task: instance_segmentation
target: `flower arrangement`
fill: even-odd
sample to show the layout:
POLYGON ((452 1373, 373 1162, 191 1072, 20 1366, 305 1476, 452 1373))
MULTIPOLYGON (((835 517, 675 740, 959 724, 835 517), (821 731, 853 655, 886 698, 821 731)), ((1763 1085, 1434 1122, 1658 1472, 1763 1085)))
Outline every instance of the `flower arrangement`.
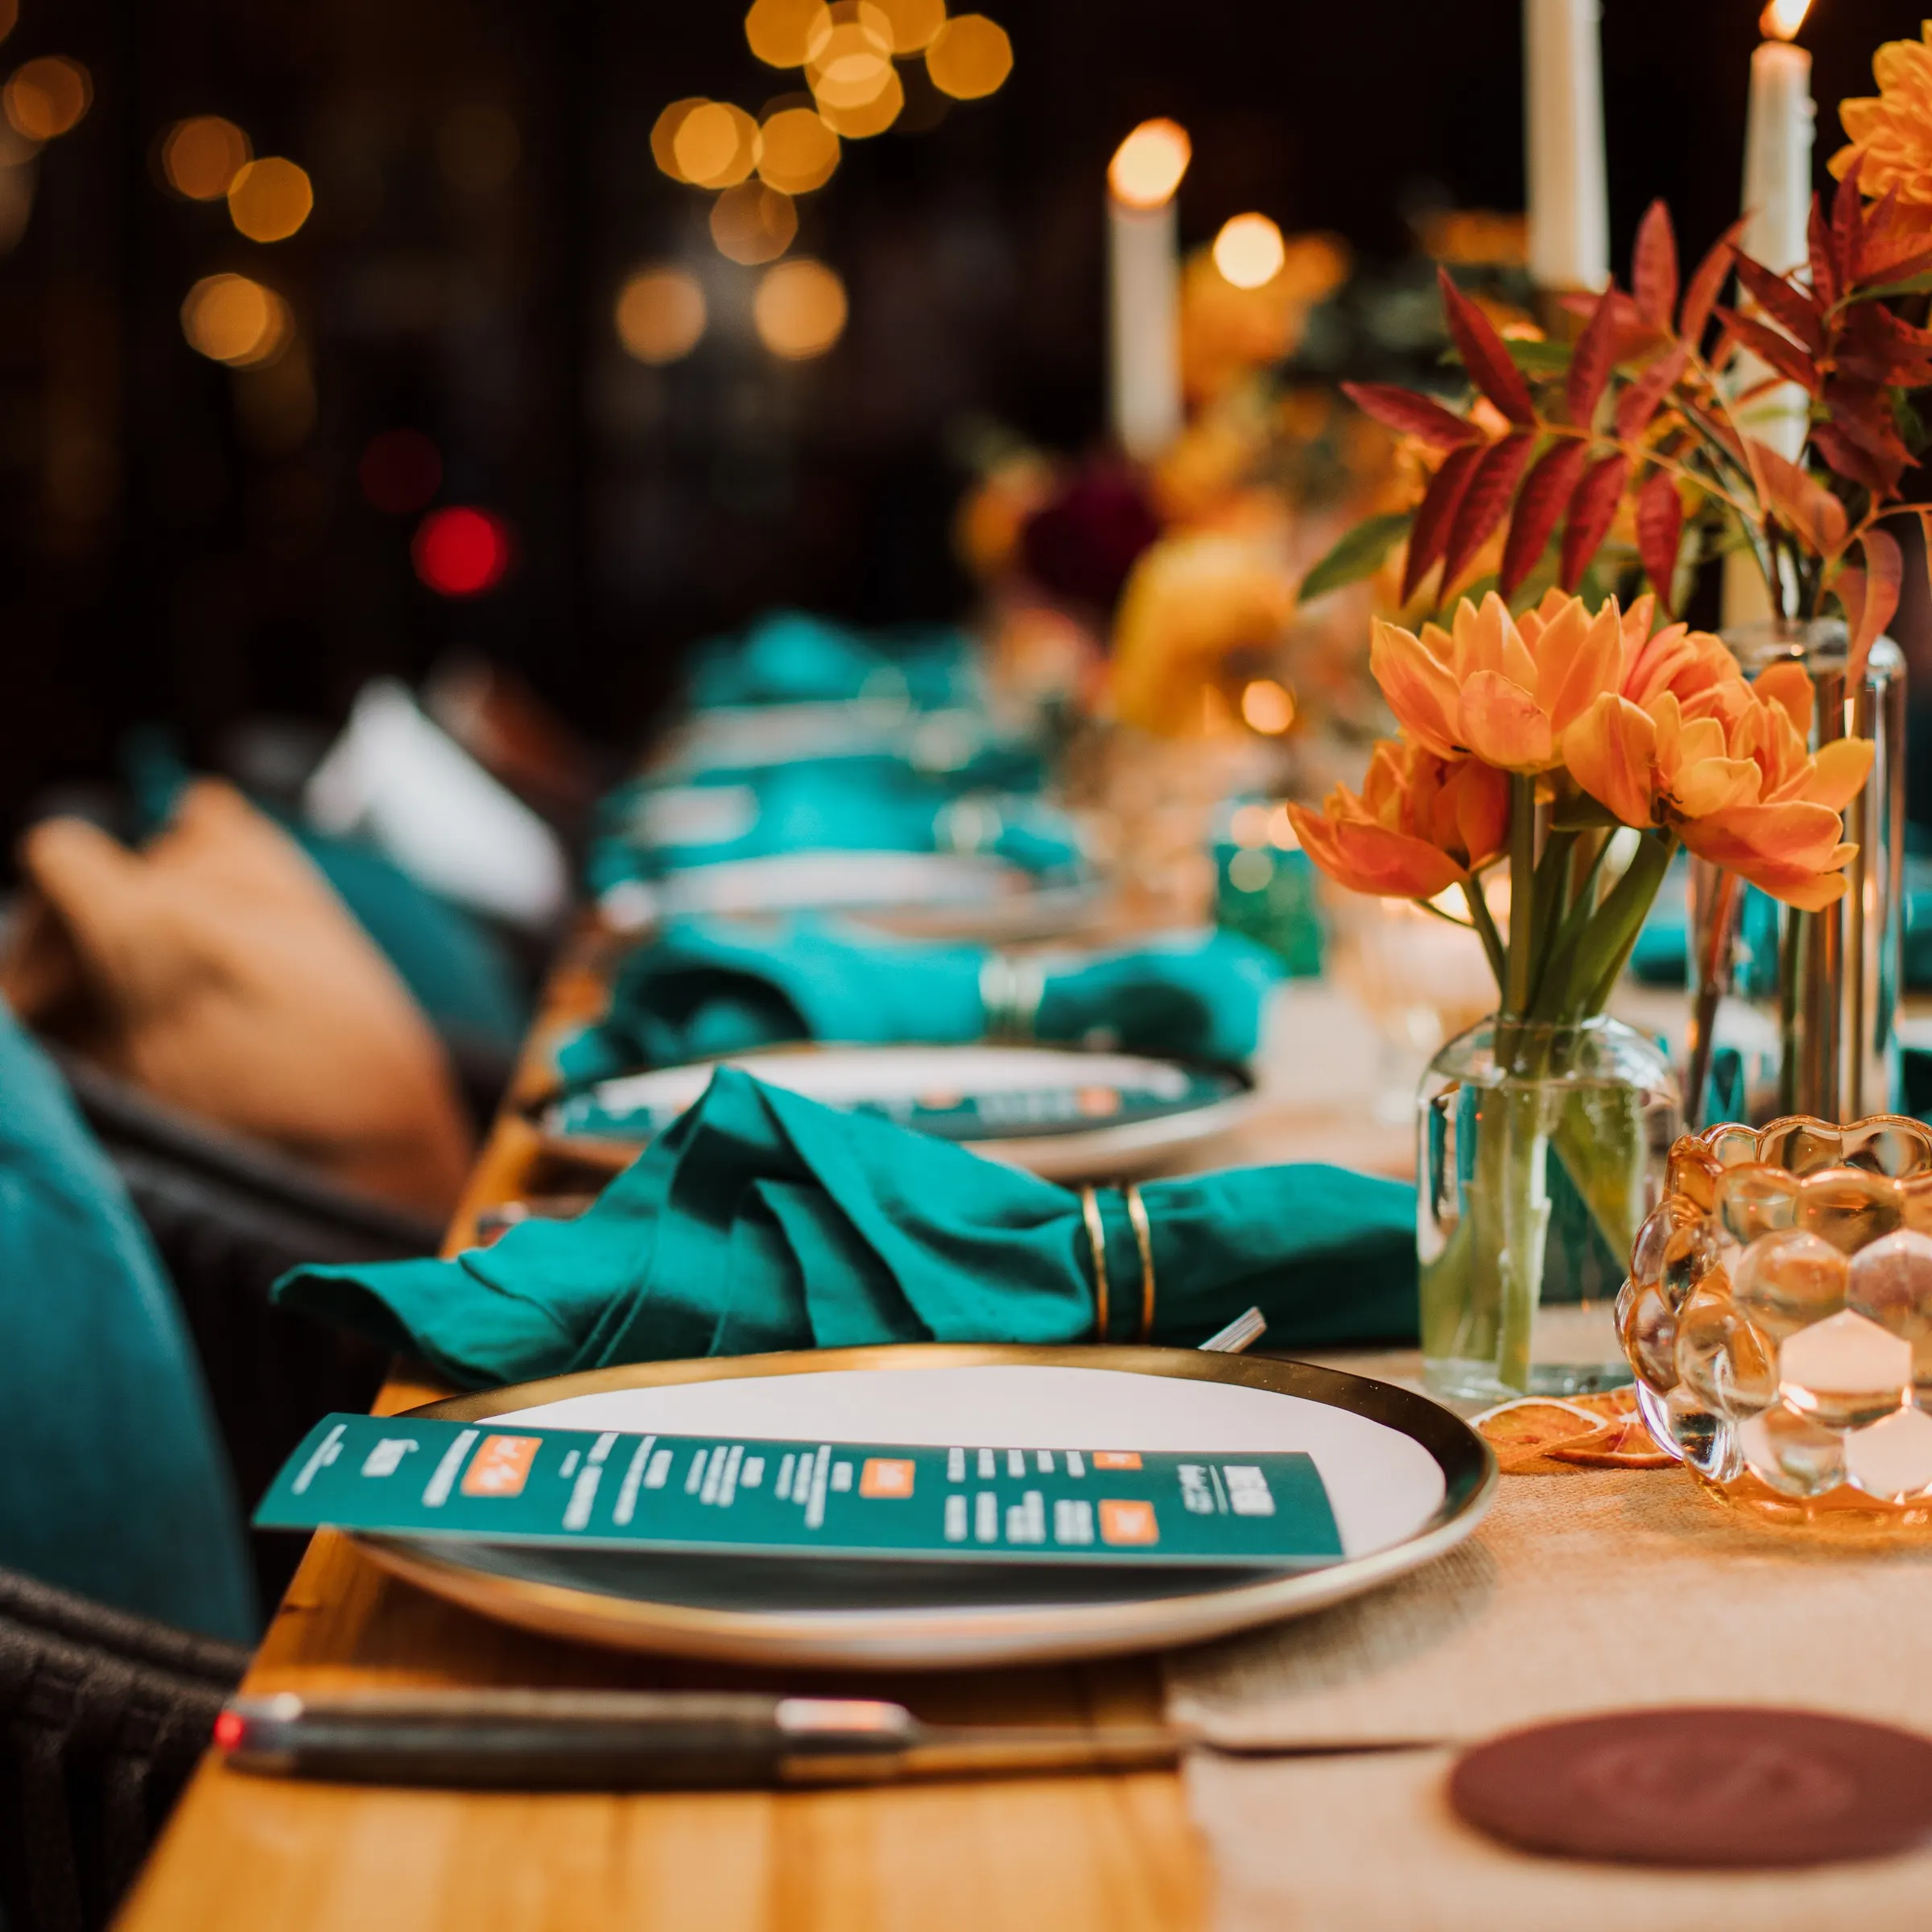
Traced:
POLYGON ((1675 622, 1658 626, 1655 598, 1591 605, 1554 588, 1518 618, 1496 592, 1459 601, 1447 625, 1374 625, 1371 666, 1402 735, 1377 745, 1360 793, 1338 785, 1320 811, 1288 807, 1303 849, 1315 865, 1347 889, 1414 901, 1479 935, 1499 987, 1490 1043, 1501 1090, 1472 1108, 1456 1167, 1469 1202, 1451 1236, 1424 1249, 1422 1273, 1424 1356, 1447 1389, 1526 1389, 1533 1317, 1542 1297, 1554 1166, 1562 1168, 1612 1257, 1625 1254, 1648 1207, 1645 1121, 1641 1098, 1563 1084, 1596 1046, 1589 1030, 1608 1001, 1675 852, 1683 845, 1796 907, 1821 908, 1847 893, 1842 810, 1864 785, 1874 747, 1852 738, 1808 749, 1813 686, 1802 666, 1783 663, 1750 683, 1721 640, 1675 622), (1508 906, 1500 921, 1490 902, 1489 874, 1507 869, 1508 906))
POLYGON ((1434 465, 1414 507, 1358 526, 1303 580, 1302 601, 1370 572, 1406 543, 1400 601, 1438 609, 1483 574, 1506 600, 1640 573, 1665 611, 1674 609, 1686 574, 1712 553, 1743 546, 1757 559, 1775 612, 1794 620, 1843 609, 1857 665, 1895 611, 1902 576, 1900 547, 1879 523, 1903 509, 1932 518, 1932 506, 1901 504, 1899 485, 1926 440, 1911 393, 1932 382, 1932 333, 1902 319, 1890 302, 1929 285, 1932 247, 1923 209, 1893 184, 1871 203, 1860 189, 1865 156, 1852 153, 1830 212, 1814 202, 1807 270, 1780 276, 1739 251, 1734 228, 1682 283, 1674 233, 1663 204, 1653 204, 1641 226, 1629 293, 1612 284, 1597 298, 1582 297, 1575 341, 1505 336, 1444 270, 1439 280, 1449 329, 1472 392, 1463 407, 1392 384, 1348 385, 1358 406, 1427 452, 1434 465), (1803 450, 1793 460, 1753 433, 1788 383, 1802 394, 1803 450), (1728 307, 1719 299, 1734 270, 1747 305, 1728 307))
POLYGON ((1377 744, 1361 794, 1337 786, 1320 811, 1289 807, 1311 861, 1346 888, 1418 901, 1451 918, 1439 901, 1459 894, 1496 973, 1505 1017, 1571 1025, 1601 1011, 1679 844, 1807 910, 1833 902, 1846 891, 1841 812, 1865 782, 1873 747, 1854 739, 1807 749, 1812 689, 1802 667, 1781 663, 1749 684, 1722 640, 1676 623, 1657 629, 1655 599, 1643 597, 1626 613, 1612 598, 1597 609, 1553 588, 1531 612, 1513 618, 1497 593, 1459 602, 1448 628, 1375 624, 1373 671, 1403 736, 1377 744), (1510 886, 1506 932, 1491 914, 1484 875, 1506 861, 1510 886), (1607 834, 1620 826, 1638 835, 1618 870, 1607 834))

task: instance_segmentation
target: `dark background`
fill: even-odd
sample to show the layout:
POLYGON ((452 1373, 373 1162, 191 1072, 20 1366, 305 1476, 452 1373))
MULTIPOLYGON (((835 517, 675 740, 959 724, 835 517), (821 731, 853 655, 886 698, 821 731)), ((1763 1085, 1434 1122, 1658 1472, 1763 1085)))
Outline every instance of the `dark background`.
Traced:
MULTIPOLYGON (((1016 71, 993 99, 949 106, 915 94, 906 130, 849 144, 832 184, 801 201, 799 250, 831 261, 851 291, 852 322, 830 357, 785 366, 762 353, 745 321, 755 272, 721 261, 704 228, 709 197, 667 180, 650 160, 650 126, 670 100, 703 93, 756 109, 797 84, 749 56, 734 0, 24 0, 0 69, 45 52, 83 60, 97 90, 88 118, 40 156, 27 229, 0 265, 0 833, 48 786, 109 774, 129 725, 158 719, 203 758, 236 718, 266 712, 332 723, 372 671, 416 676, 452 646, 512 665, 580 729, 613 745, 631 739, 672 687, 683 646, 774 601, 801 601, 866 621, 957 614, 970 596, 947 547, 966 427, 993 419, 1067 450, 1092 443, 1101 419, 1101 179, 1113 145, 1150 114, 1181 118, 1196 144, 1180 214, 1188 245, 1245 208, 1343 233, 1369 259, 1406 248, 1402 211, 1432 200, 1513 210, 1522 204, 1518 0, 982 0, 1013 36, 1016 71), (517 568, 485 598, 450 603, 417 584, 407 557, 413 520, 379 514, 358 489, 356 463, 372 434, 400 425, 427 431, 446 461, 441 501, 486 505, 515 530, 517 568), (312 172, 317 210, 294 239, 262 247, 235 234, 223 205, 182 202, 159 184, 157 141, 177 118, 221 113, 312 172), (313 411, 188 349, 179 305, 196 279, 225 268, 258 275, 291 303, 312 374, 313 411), (651 370, 621 353, 609 320, 615 290, 641 262, 673 257, 704 276, 714 325, 688 361, 651 370), (465 185, 446 160, 452 114, 484 105, 512 117, 521 153, 499 185, 465 185)), ((1671 200, 1686 253, 1699 250, 1736 213, 1755 0, 1606 0, 1605 62, 1616 262, 1652 196, 1671 200)), ((1835 102, 1869 91, 1872 48, 1918 31, 1918 0, 1818 0, 1802 37, 1816 57, 1819 168, 1839 142, 1835 102)))

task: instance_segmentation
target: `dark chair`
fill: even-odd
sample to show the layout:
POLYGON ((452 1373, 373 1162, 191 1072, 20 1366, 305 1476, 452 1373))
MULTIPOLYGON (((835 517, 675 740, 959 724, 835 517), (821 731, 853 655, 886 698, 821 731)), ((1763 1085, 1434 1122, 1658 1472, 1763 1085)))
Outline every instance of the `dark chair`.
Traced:
POLYGON ((107 1924, 207 1744, 222 1699, 235 1688, 248 1659, 242 1649, 105 1608, 10 1571, 0 1570, 0 1906, 8 1932, 89 1932, 107 1924))
MULTIPOLYGON (((337 1187, 277 1153, 164 1105, 74 1055, 51 1046, 82 1113, 118 1168, 173 1281, 191 1328, 244 1503, 251 1507, 316 1420, 333 1410, 367 1410, 383 1378, 386 1359, 369 1343, 271 1305, 267 1290, 281 1273, 304 1262, 357 1262, 434 1254, 440 1230, 407 1212, 337 1187)), ((299 1538, 256 1533, 253 1547, 263 1606, 273 1605, 286 1587, 302 1550, 299 1538)))

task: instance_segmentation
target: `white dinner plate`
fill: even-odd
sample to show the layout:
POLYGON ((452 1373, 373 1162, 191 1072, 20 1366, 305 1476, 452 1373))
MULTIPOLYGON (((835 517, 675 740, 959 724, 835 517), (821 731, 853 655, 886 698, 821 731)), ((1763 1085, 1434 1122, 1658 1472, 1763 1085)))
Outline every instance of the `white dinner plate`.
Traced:
POLYGON ((803 1043, 617 1076, 537 1105, 536 1124, 552 1150, 607 1168, 623 1167, 702 1096, 719 1063, 731 1063, 770 1084, 833 1105, 865 1110, 1050 1179, 1119 1178, 1142 1171, 1241 1123, 1253 1106, 1252 1081, 1243 1071, 1144 1055, 1038 1044, 975 1042, 952 1045, 852 1045, 803 1043))
POLYGON ((1496 1480, 1494 1456, 1461 1420, 1418 1393, 1311 1364, 1179 1350, 1107 1347, 1051 1348, 931 1344, 631 1365, 452 1399, 418 1412, 454 1420, 497 1419, 569 1428, 914 1445, 1238 1452, 1303 1451, 1313 1458, 1329 1495, 1344 1554, 1327 1565, 1265 1573, 1213 1570, 1100 1573, 1047 1567, 696 1555, 359 1537, 375 1559, 432 1592, 502 1620, 573 1640, 716 1660, 813 1667, 938 1669, 1070 1659, 1191 1643, 1316 1609, 1362 1592, 1430 1562, 1467 1538, 1488 1507, 1496 1480))

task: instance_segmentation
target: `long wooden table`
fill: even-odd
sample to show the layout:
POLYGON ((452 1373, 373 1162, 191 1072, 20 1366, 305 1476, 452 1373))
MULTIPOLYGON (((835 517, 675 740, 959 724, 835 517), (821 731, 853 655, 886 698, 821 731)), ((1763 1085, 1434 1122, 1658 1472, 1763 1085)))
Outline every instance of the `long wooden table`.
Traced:
MULTIPOLYGON (((1206 1921, 1205 1868, 1174 1773, 1150 1773, 997 1780, 914 1787, 802 1793, 619 1795, 470 1794, 301 1784, 232 1773, 210 1758, 198 1772, 118 1922, 126 1932, 1191 1932, 1206 1921)), ((781 1679, 549 1641, 469 1614, 382 1573, 338 1534, 316 1537, 246 1678, 251 1692, 406 1685, 780 1687, 781 1679)), ((894 1697, 935 1721, 1144 1723, 1159 1707, 1155 1666, 1138 1659, 1072 1668, 839 1679, 786 1672, 782 1688, 894 1697)), ((535 1136, 511 1107, 497 1121, 449 1232, 449 1250, 469 1245, 481 1210, 551 1186, 535 1136)), ((526 1093, 542 1078, 544 1038, 598 1000, 595 964, 581 959, 558 975, 518 1085, 526 1093)), ((400 1372, 385 1388, 378 1409, 390 1414, 451 1392, 400 1372)))

